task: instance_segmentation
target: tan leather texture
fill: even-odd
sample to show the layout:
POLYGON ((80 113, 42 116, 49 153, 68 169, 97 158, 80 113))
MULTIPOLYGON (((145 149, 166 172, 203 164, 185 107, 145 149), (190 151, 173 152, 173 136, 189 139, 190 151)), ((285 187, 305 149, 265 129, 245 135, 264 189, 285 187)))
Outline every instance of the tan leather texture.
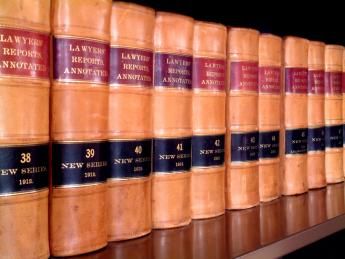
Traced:
MULTIPOLYGON (((344 92, 345 88, 345 48, 343 51, 343 55, 342 72, 343 72, 342 79, 342 86, 343 90, 342 99, 342 116, 343 124, 345 124, 345 90, 344 92)), ((345 175, 345 147, 343 147, 343 167, 344 177, 345 175)))

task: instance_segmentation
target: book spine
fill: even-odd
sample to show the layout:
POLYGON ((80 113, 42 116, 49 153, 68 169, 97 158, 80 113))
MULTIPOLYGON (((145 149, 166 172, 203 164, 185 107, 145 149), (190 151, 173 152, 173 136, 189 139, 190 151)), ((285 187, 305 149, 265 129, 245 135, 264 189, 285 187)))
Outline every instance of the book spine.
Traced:
POLYGON ((344 180, 343 165, 343 129, 342 106, 342 77, 343 47, 335 45, 326 45, 325 50, 325 174, 327 183, 336 183, 344 180))
POLYGON ((260 202, 269 201, 279 197, 280 193, 280 147, 281 113, 281 98, 282 82, 281 77, 282 71, 281 67, 282 45, 282 41, 280 37, 268 34, 261 34, 259 40, 259 57, 258 88, 259 93, 258 102, 258 118, 259 140, 259 184, 260 202))
POLYGON ((155 17, 154 10, 131 3, 115 2, 112 9, 111 30, 110 71, 109 116, 108 130, 109 144, 109 174, 107 185, 108 237, 109 241, 123 240, 142 236, 150 232, 152 227, 151 210, 151 176, 152 122, 151 100, 152 96, 153 66, 153 36, 155 17))
POLYGON ((105 211, 106 189, 105 183, 108 169, 107 153, 108 94, 110 22, 112 0, 87 0, 82 2, 65 0, 58 0, 53 2, 52 24, 53 36, 53 79, 51 103, 52 172, 52 182, 50 202, 50 248, 53 256, 67 256, 85 253, 102 248, 107 245, 107 236, 105 211))
POLYGON ((1 1, 0 17, 0 137, 0 258, 18 259, 25 258, 31 259, 38 258, 49 258, 48 221, 49 161, 49 101, 50 81, 49 77, 50 61, 50 1, 40 1, 32 5, 32 1, 28 0, 1 1))
POLYGON ((287 37, 284 42, 284 74, 285 78, 284 105, 284 114, 283 118, 284 124, 283 142, 285 151, 283 157, 284 163, 282 169, 282 193, 285 195, 292 195, 306 192, 308 190, 307 175, 307 136, 308 115, 307 111, 308 103, 307 89, 308 81, 308 41, 304 39, 295 37, 287 37))
POLYGON ((225 90, 226 74, 226 41, 227 31, 225 26, 218 24, 214 24, 202 22, 196 22, 194 28, 193 59, 193 93, 192 116, 193 137, 192 138, 192 168, 191 191, 191 198, 192 218, 206 218, 220 215, 224 213, 225 209, 225 204, 224 184, 225 177, 224 153, 225 135, 225 110, 226 94, 225 90))
POLYGON ((154 71, 153 110, 153 131, 154 135, 153 146, 152 211, 153 228, 170 228, 189 224, 191 220, 191 200, 190 196, 191 178, 191 143, 192 127, 191 123, 192 87, 192 54, 194 19, 184 16, 170 13, 158 12, 156 16, 154 39, 154 71))
POLYGON ((227 132, 228 138, 227 143, 229 151, 228 156, 226 178, 226 209, 242 209, 256 206, 259 202, 258 148, 259 135, 258 130, 258 52, 259 32, 255 30, 239 28, 230 28, 228 35, 228 71, 229 83, 227 115, 227 132))
POLYGON ((342 111, 343 129, 343 167, 344 177, 345 175, 345 49, 344 47, 343 54, 342 72, 342 111))
POLYGON ((325 170, 325 128, 324 105, 324 62, 325 44, 321 42, 310 41, 308 48, 308 128, 307 161, 307 169, 308 185, 309 189, 324 187, 326 185, 325 170))

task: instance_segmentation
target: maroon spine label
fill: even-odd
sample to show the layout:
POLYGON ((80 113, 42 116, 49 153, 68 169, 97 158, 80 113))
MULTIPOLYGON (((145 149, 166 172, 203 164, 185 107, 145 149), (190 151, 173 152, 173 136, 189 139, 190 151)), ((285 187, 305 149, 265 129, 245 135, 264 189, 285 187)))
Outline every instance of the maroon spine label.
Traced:
POLYGON ((325 93, 328 94, 342 94, 342 72, 325 72, 325 93))
POLYGON ((173 54, 161 53, 154 53, 154 86, 159 87, 170 87, 192 89, 192 56, 185 56, 173 54))
POLYGON ((50 52, 49 45, 50 47, 49 34, 46 34, 18 29, 0 27, 0 76, 17 76, 35 78, 49 79, 49 67, 50 57, 49 59, 50 52))
POLYGON ((307 94, 308 84, 308 73, 307 68, 285 68, 285 92, 288 93, 307 94))
POLYGON ((54 61, 53 79, 61 81, 82 81, 96 83, 107 84, 109 77, 109 45, 106 43, 86 39, 68 38, 59 38, 53 38, 53 63, 54 61))
POLYGON ((258 81, 259 91, 261 93, 276 94, 280 94, 281 88, 281 69, 278 67, 259 67, 259 77, 258 81))
POLYGON ((325 90, 325 89, 324 70, 309 70, 308 73, 308 94, 324 94, 325 90))
POLYGON ((343 72, 342 75, 342 93, 345 93, 345 72, 343 72))
POLYGON ((116 84, 133 85, 151 87, 152 85, 152 80, 153 72, 152 68, 153 64, 153 55, 152 51, 143 50, 126 48, 111 47, 110 52, 110 84, 116 84))
POLYGON ((230 90, 235 90, 250 91, 257 92, 258 90, 258 63, 256 62, 232 62, 231 64, 230 71, 231 75, 230 76, 230 90))
POLYGON ((193 88, 224 91, 225 85, 226 73, 225 75, 226 68, 226 64, 225 60, 220 59, 206 58, 193 58, 193 88))

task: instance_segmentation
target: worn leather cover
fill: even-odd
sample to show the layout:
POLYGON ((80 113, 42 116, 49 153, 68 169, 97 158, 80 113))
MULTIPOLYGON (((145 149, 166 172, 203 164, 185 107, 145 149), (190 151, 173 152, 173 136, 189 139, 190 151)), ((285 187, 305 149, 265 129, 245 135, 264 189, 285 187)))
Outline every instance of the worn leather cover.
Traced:
POLYGON ((343 129, 343 167, 344 177, 345 175, 345 140, 344 142, 345 136, 345 48, 343 51, 343 56, 342 71, 343 69, 342 76, 342 111, 343 129))
MULTIPOLYGON (((123 71, 119 68, 123 64, 134 65, 147 56, 145 63, 141 63, 143 68, 148 71, 148 79, 145 81, 138 79, 129 82, 117 80, 110 80, 109 109, 109 124, 108 128, 110 141, 124 140, 129 141, 139 141, 152 138, 152 112, 151 108, 152 86, 152 66, 153 36, 155 17, 154 10, 141 6, 129 3, 113 2, 111 25, 111 41, 112 53, 121 53, 121 58, 118 58, 111 62, 110 77, 119 78, 123 75, 140 75, 141 70, 129 69, 123 71), (136 55, 131 59, 127 58, 126 53, 136 55), (147 82, 147 86, 142 84, 147 82), (143 55, 141 51, 145 51, 143 55)), ((108 178, 107 206, 108 216, 108 241, 115 241, 138 237, 146 234, 150 232, 152 227, 151 208, 151 180, 150 176, 140 177, 127 177, 125 175, 121 177, 114 177, 108 178)), ((149 158, 151 163, 151 150, 149 150, 149 158)))
POLYGON ((224 25, 202 22, 196 22, 194 28, 193 59, 194 57, 193 72, 193 93, 192 118, 193 136, 198 136, 192 139, 193 155, 197 152, 198 156, 193 157, 192 169, 191 198, 192 218, 206 218, 223 214, 225 210, 225 196, 224 189, 225 185, 224 142, 219 137, 225 136, 225 107, 226 95, 225 91, 226 71, 226 41, 227 31, 224 25), (204 141, 212 141, 211 145, 201 145, 197 150, 198 142, 204 141), (212 154, 201 156, 207 152, 212 152, 212 154), (213 152, 218 152, 216 156, 213 152))
MULTIPOLYGON (((0 0, 0 48, 1 52, 0 57, 0 141, 1 157, 3 158, 3 148, 24 148, 47 144, 49 140, 49 50, 50 16, 50 1, 15 0, 11 1, 0 0), (39 64, 39 71, 31 67, 27 69, 19 64, 29 65, 39 64), (6 64, 10 61, 16 64, 15 68, 6 69, 6 64), (30 58, 26 54, 30 52, 34 55, 30 58), (20 38, 19 42, 14 40, 14 37, 20 38)), ((34 259, 49 258, 48 227, 48 179, 46 177, 45 189, 32 188, 21 193, 19 189, 8 192, 4 189, 10 186, 2 184, 0 190, 0 257, 4 258, 19 259, 23 258, 34 259)), ((7 168, 2 159, 0 163, 1 174, 0 183, 4 183, 9 176, 4 173, 7 168)), ((7 157, 5 163, 12 163, 21 168, 25 164, 20 164, 16 159, 7 157)), ((31 163, 26 163, 25 168, 35 166, 31 163)), ((26 179, 24 174, 20 180, 26 179)), ((27 175, 27 179, 35 179, 27 175)), ((48 160, 42 162, 48 165, 48 160)), ((45 158, 38 157, 38 161, 45 158)), ((45 175, 48 177, 48 170, 45 175)))
MULTIPOLYGON (((177 83, 168 83, 165 85, 161 85, 164 78, 158 82, 154 82, 153 99, 152 110, 153 108, 153 128, 154 138, 163 140, 170 139, 190 138, 192 134, 191 116, 192 94, 191 89, 184 85, 191 87, 191 80, 182 80, 181 76, 174 72, 180 71, 185 75, 190 77, 191 57, 192 53, 193 33, 194 20, 192 18, 176 14, 162 12, 158 12, 156 15, 154 38, 154 44, 155 58, 164 57, 164 54, 173 55, 168 59, 178 61, 176 71, 173 68, 171 76, 166 76, 173 80, 177 80, 177 83)), ((185 170, 174 172, 168 171, 163 173, 155 171, 153 167, 152 188, 152 218, 153 228, 168 228, 186 225, 190 223, 191 219, 191 203, 190 192, 191 180, 190 165, 185 170)), ((161 73, 158 75, 159 70, 162 69, 169 74, 169 72, 162 68, 169 66, 167 59, 162 59, 163 65, 155 68, 154 77, 163 75, 161 73)), ((182 153, 188 157, 190 163, 190 153, 182 153)), ((153 151, 153 156, 157 158, 159 154, 153 151)), ((177 146, 185 149, 187 145, 177 146)), ((169 146, 164 147, 169 149, 169 146)))
POLYGON ((343 142, 343 131, 342 127, 343 123, 342 112, 342 75, 343 53, 343 47, 336 45, 326 45, 325 50, 325 115, 326 135, 325 140, 326 144, 325 159, 325 171, 327 183, 336 183, 344 180, 343 165, 343 142), (327 134, 327 128, 330 129, 336 125, 340 129, 333 130, 329 130, 330 134, 327 134), (336 139, 334 142, 331 138, 336 139))
POLYGON ((255 30, 242 28, 231 28, 228 33, 228 45, 227 52, 228 66, 228 79, 230 87, 228 94, 227 107, 227 133, 228 137, 226 150, 229 149, 226 173, 226 209, 242 209, 252 207, 259 203, 259 186, 258 163, 258 116, 257 112, 258 104, 258 83, 257 78, 258 72, 258 50, 259 32, 255 30), (236 137, 237 144, 232 143, 236 137))
POLYGON ((282 135, 282 149, 286 151, 283 152, 282 167, 282 194, 287 195, 292 195, 302 193, 308 191, 307 176, 307 107, 308 103, 307 90, 308 45, 308 41, 304 39, 290 36, 285 38, 284 45, 284 61, 285 77, 284 106, 282 121, 283 121, 284 131, 282 135), (290 141, 287 140, 287 135, 290 131, 290 141), (298 145, 294 145, 293 142, 298 142, 298 145))
POLYGON ((259 89, 258 112, 258 125, 260 137, 259 140, 259 190, 261 202, 269 201, 280 196, 281 192, 280 187, 280 161, 279 150, 283 147, 279 147, 279 136, 281 128, 281 98, 282 82, 281 78, 282 56, 282 38, 269 34, 261 34, 259 40, 259 89))
POLYGON ((284 236, 283 229, 282 221, 283 217, 282 212, 282 199, 276 199, 269 202, 263 203, 260 204, 260 241, 261 245, 269 244, 276 241, 280 239, 284 236))
MULTIPOLYGON (((83 70, 80 80, 74 78, 80 75, 72 75, 72 69, 66 65, 66 69, 70 69, 70 74, 64 79, 65 73, 55 74, 56 70, 60 69, 58 63, 54 62, 54 77, 51 101, 51 138, 54 143, 67 144, 87 143, 107 139, 108 98, 107 71, 97 71, 93 68, 98 64, 105 68, 107 48, 109 48, 111 0, 55 0, 52 7, 52 27, 54 38, 62 42, 71 39, 77 42, 76 44, 68 44, 69 48, 63 50, 62 55, 57 57, 57 61, 70 65, 68 60, 72 60, 71 66, 78 67, 88 65, 92 73, 86 75, 83 70), (89 52, 83 50, 83 46, 100 46, 89 52), (100 60, 94 57, 101 56, 100 60), (74 57, 77 57, 74 63, 74 57)), ((106 185, 101 182, 96 182, 89 185, 67 185, 62 188, 53 186, 50 197, 50 248, 53 256, 69 256, 88 252, 102 248, 107 244, 106 218, 105 213, 106 185)), ((54 51, 57 51, 59 46, 65 46, 56 44, 54 51)), ((53 165, 57 157, 52 156, 53 165)), ((63 173, 59 171, 54 173, 63 173)))

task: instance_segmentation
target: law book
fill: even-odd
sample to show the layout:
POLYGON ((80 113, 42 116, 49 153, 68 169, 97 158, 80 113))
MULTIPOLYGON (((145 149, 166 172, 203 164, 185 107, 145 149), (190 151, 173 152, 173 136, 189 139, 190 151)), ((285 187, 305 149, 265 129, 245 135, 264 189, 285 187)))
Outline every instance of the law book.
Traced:
POLYGON ((308 132, 307 155, 307 170, 308 188, 310 189, 323 187, 326 185, 325 170, 325 134, 324 97, 324 64, 325 44, 321 42, 311 41, 310 40, 308 48, 308 132))
POLYGON ((51 99, 51 129, 52 151, 52 183, 50 197, 50 247, 52 256, 69 256, 88 252, 102 248, 107 245, 106 210, 106 182, 108 164, 107 157, 107 143, 108 95, 110 23, 111 8, 112 0, 55 0, 52 7, 53 61, 53 81, 51 99))
POLYGON ((226 78, 226 42, 227 32, 226 27, 220 24, 201 22, 197 21, 194 26, 193 51, 193 73, 192 122, 193 135, 192 140, 192 165, 191 188, 191 210, 193 219, 202 218, 207 218, 222 215, 225 211, 225 196, 224 192, 225 182, 224 148, 225 140, 225 114, 226 94, 225 90, 226 78))
POLYGON ((191 167, 192 103, 192 56, 194 20, 189 17, 177 14, 162 12, 157 12, 156 16, 154 36, 154 84, 152 101, 153 117, 153 141, 152 214, 153 228, 168 228, 181 226, 189 224, 191 220, 191 199, 190 195, 191 179, 191 167))
POLYGON ((38 1, 34 4, 29 0, 15 0, 11 1, 0 1, 0 124, 0 258, 20 259, 24 258, 33 259, 49 258, 48 221, 49 163, 48 153, 49 149, 49 100, 50 82, 49 78, 50 46, 50 1, 38 1))
POLYGON ((343 50, 343 55, 342 72, 342 111, 343 129, 343 167, 344 177, 345 175, 345 47, 343 50))
POLYGON ((283 132, 282 137, 282 141, 285 153, 282 156, 282 194, 287 195, 291 195, 303 193, 308 190, 307 175, 307 136, 308 132, 307 128, 308 122, 308 97, 307 93, 308 77, 308 40, 291 36, 287 36, 284 41, 284 79, 285 87, 283 95, 284 107, 282 121, 283 132))
POLYGON ((325 174, 327 183, 336 183, 344 180, 343 165, 343 137, 342 98, 342 73, 343 51, 343 47, 338 45, 326 45, 325 50, 325 174))
POLYGON ((258 145, 259 137, 258 126, 258 54, 259 32, 253 29, 239 28, 231 28, 228 33, 227 66, 229 85, 227 104, 227 133, 228 137, 226 150, 229 152, 227 156, 226 183, 225 191, 226 195, 226 209, 243 209, 256 206, 259 202, 258 145))
POLYGON ((112 7, 111 28, 110 71, 110 79, 108 136, 109 140, 109 176, 107 181, 108 241, 116 241, 138 237, 151 232, 151 176, 152 116, 151 104, 152 100, 153 64, 153 37, 155 14, 153 9, 130 3, 114 2, 112 7))
POLYGON ((259 38, 259 52, 258 89, 259 93, 258 102, 258 118, 259 140, 259 186, 260 202, 270 201, 279 197, 281 193, 280 188, 280 146, 281 114, 282 66, 282 39, 277 36, 269 34, 262 34, 259 38))

